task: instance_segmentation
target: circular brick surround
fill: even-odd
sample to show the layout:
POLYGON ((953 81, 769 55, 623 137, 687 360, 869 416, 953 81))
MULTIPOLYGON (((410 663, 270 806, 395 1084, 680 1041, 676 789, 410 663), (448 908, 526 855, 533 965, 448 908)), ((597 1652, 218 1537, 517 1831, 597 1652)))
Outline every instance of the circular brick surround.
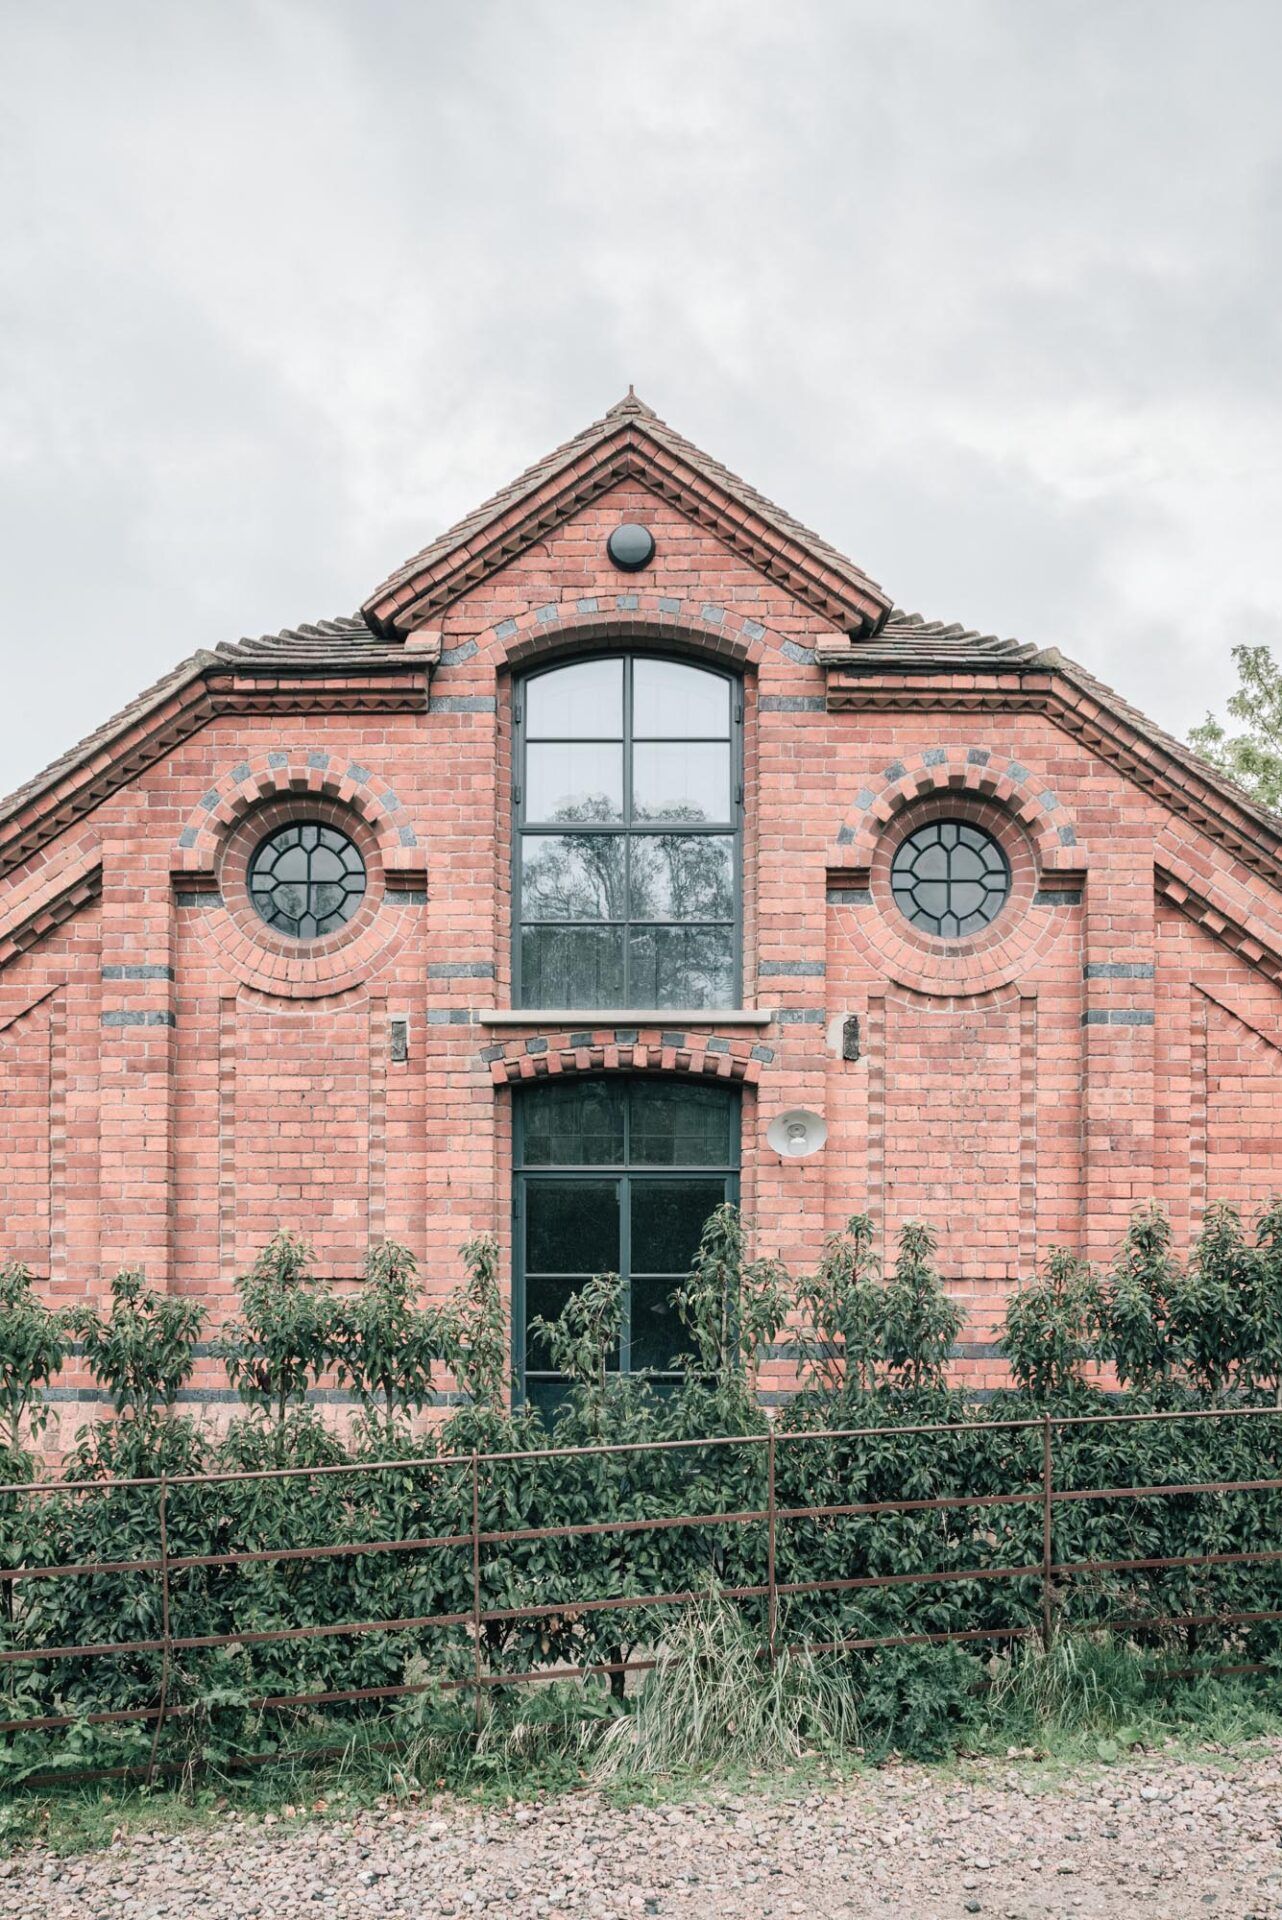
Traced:
POLYGON ((174 885, 193 887, 188 908, 197 934, 234 978, 261 991, 289 998, 313 998, 336 993, 362 983, 403 945, 424 896, 425 861, 415 832, 395 792, 364 768, 315 750, 304 753, 273 752, 239 764, 206 794, 184 828, 171 865, 174 885), (260 840, 280 825, 308 819, 339 828, 355 842, 365 863, 368 885, 353 920, 319 939, 298 940, 268 927, 251 903, 247 881, 249 861, 260 840))
POLYGON ((987 992, 1006 986, 1038 964, 1057 942, 1065 926, 1058 908, 1037 900, 1043 882, 1052 877, 1061 890, 1084 877, 1088 855, 1054 793, 1037 789, 1024 767, 977 748, 948 751, 941 748, 922 753, 914 767, 899 762, 887 769, 880 793, 864 788, 857 799, 857 818, 841 832, 842 866, 829 869, 830 886, 848 869, 852 889, 866 893, 864 902, 838 904, 839 923, 853 942, 889 980, 924 994, 949 997, 987 992), (900 843, 919 826, 940 819, 963 820, 990 833, 1003 849, 1011 868, 1011 892, 991 925, 970 936, 953 939, 939 938, 913 926, 901 911, 891 889, 891 862, 900 843))

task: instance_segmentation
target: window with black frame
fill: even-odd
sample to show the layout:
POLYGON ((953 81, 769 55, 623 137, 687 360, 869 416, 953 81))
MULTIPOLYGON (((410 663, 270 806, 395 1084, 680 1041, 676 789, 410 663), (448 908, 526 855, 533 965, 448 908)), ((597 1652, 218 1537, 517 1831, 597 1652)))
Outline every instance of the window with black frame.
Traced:
POLYGON ((664 658, 617 655, 578 661, 528 677, 518 691, 514 904, 514 1004, 561 1009, 690 1009, 734 1006, 739 994, 740 856, 740 684, 724 673, 664 658))
POLYGON ((622 1280, 622 1335, 612 1365, 624 1373, 650 1372, 660 1384, 678 1379, 685 1340, 671 1297, 690 1266, 707 1219, 718 1205, 738 1199, 739 1101, 737 1090, 677 1080, 609 1076, 544 1084, 517 1093, 514 1120, 515 1218, 514 1304, 515 1368, 527 1400, 553 1407, 565 1391, 564 1379, 551 1369, 544 1341, 529 1331, 531 1321, 557 1318, 571 1295, 596 1273, 617 1272, 622 1280))

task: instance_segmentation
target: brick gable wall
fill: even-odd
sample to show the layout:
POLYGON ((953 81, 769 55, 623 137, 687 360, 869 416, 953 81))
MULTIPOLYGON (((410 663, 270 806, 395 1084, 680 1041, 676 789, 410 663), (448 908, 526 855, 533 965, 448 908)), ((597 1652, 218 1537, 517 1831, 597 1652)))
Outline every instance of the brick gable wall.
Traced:
MULTIPOLYGON (((674 506, 626 480, 526 549, 405 642, 406 659, 433 660, 427 699, 376 712, 342 676, 320 677, 285 709, 217 713, 0 881, 0 1256, 28 1259, 56 1299, 95 1297, 124 1262, 226 1314, 237 1274, 278 1224, 308 1233, 325 1274, 353 1280, 367 1239, 387 1234, 411 1245, 433 1290, 454 1284, 461 1241, 483 1229, 509 1235, 511 1086, 549 1073, 640 1070, 722 1076, 743 1086, 743 1203, 764 1248, 803 1268, 852 1211, 869 1208, 888 1247, 904 1218, 923 1214, 938 1227, 945 1275, 971 1313, 958 1368, 981 1387, 1001 1377, 991 1346, 1007 1288, 1055 1243, 1106 1259, 1133 1205, 1156 1195, 1186 1238, 1210 1196, 1255 1206, 1282 1181, 1282 962, 1282 891, 1052 712, 928 676, 835 711, 818 651, 842 636, 674 506), (745 719, 745 1007, 768 1025, 713 1018, 675 1030, 485 1024, 509 996, 512 672, 538 660, 633 643, 707 656, 743 671, 745 719), (244 857, 260 823, 299 806, 348 821, 368 858, 370 899, 353 927, 308 952, 263 938, 243 897, 244 857), (987 824, 1008 848, 1015 894, 994 928, 947 951, 912 932, 889 899, 888 852, 906 824, 944 812, 987 824), (794 1105, 825 1114, 829 1143, 812 1159, 783 1163, 764 1143, 769 1118, 794 1105), (607 530, 633 516, 656 533, 654 566, 625 577, 603 559, 607 530), (395 1058, 393 1022, 405 1022, 407 1058, 395 1058)), ((786 1392, 790 1367, 781 1356, 767 1385, 786 1392)), ((197 1391, 222 1388, 211 1361, 197 1391)))

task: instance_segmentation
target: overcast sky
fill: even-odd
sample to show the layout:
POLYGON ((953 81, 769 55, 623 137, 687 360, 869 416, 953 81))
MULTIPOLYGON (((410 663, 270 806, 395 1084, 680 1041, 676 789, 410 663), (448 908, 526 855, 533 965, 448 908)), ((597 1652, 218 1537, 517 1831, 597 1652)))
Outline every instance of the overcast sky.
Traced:
POLYGON ((0 792, 23 780, 194 648, 352 610, 396 562, 619 397, 630 381, 663 417, 849 553, 908 608, 1065 649, 1178 732, 1231 691, 1234 640, 1282 640, 1282 6, 1271 0, 351 0, 0 0, 0 580, 3 590, 0 792))

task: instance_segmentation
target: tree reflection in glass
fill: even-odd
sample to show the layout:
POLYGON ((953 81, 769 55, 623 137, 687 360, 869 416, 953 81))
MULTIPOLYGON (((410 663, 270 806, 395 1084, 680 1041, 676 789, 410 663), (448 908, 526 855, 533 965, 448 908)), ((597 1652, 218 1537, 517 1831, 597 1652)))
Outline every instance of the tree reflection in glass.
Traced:
POLYGON ((577 662, 527 682, 527 714, 520 749, 516 955, 519 999, 526 1005, 573 1007, 698 1007, 730 1004, 735 996, 738 875, 737 796, 733 787, 732 682, 724 675, 662 659, 577 662))

